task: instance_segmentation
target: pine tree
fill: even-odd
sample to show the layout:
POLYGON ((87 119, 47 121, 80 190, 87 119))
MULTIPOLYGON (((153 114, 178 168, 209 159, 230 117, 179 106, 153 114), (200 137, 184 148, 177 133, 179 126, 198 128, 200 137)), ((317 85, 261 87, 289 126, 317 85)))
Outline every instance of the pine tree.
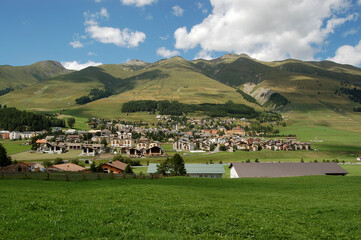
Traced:
POLYGON ((131 164, 128 164, 125 169, 124 172, 127 173, 133 173, 133 171, 130 165, 131 164))
POLYGON ((0 167, 2 167, 7 166, 12 164, 11 157, 7 155, 6 149, 5 149, 1 143, 0 144, 0 167))

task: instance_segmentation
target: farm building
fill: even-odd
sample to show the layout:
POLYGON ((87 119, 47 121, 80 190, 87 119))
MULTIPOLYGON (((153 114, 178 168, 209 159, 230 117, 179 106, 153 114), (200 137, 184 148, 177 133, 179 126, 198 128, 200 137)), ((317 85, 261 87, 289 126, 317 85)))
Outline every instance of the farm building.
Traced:
MULTIPOLYGON (((217 178, 222 178, 222 175, 226 173, 222 164, 185 164, 185 168, 188 176, 191 177, 198 177, 217 178)), ((157 164, 149 164, 149 165, 147 173, 149 174, 153 174, 157 172, 157 164)))
POLYGON ((101 167, 105 173, 112 173, 110 172, 116 173, 120 173, 124 172, 124 171, 127 166, 127 164, 120 161, 111 161, 108 163, 106 163, 101 166, 101 167))
POLYGON ((331 162, 323 163, 241 163, 231 163, 230 168, 230 178, 255 177, 287 177, 298 176, 321 175, 346 175, 348 172, 341 167, 336 163, 331 162))

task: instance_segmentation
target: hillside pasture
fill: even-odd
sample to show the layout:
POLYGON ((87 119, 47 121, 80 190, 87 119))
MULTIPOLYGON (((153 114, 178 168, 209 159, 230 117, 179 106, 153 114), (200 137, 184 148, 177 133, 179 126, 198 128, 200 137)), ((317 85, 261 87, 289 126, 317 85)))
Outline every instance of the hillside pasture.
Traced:
POLYGON ((37 239, 41 238, 64 239, 74 238, 87 239, 107 238, 112 239, 254 239, 358 239, 361 234, 359 225, 361 193, 359 190, 361 177, 314 176, 313 177, 242 179, 218 179, 168 178, 153 180, 138 179, 66 182, 35 180, 0 180, 0 203, 2 207, 0 214, 0 231, 3 239, 37 239))

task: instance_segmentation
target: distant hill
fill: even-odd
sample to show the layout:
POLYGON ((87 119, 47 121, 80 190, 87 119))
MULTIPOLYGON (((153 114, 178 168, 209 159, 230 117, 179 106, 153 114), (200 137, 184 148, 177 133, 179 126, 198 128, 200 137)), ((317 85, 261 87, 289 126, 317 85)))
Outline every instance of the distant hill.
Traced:
POLYGON ((246 55, 227 54, 222 57, 212 60, 200 60, 188 61, 180 57, 175 57, 158 61, 154 63, 148 63, 138 60, 133 60, 124 64, 110 64, 87 68, 80 71, 68 71, 60 63, 52 61, 39 62, 29 66, 20 67, 0 66, 0 88, 15 87, 15 90, 0 97, 0 104, 5 104, 23 109, 29 109, 41 111, 55 111, 67 109, 73 113, 84 116, 107 117, 118 117, 121 113, 121 104, 133 100, 175 100, 185 103, 224 103, 230 100, 236 103, 242 103, 258 110, 271 109, 275 107, 281 111, 303 111, 309 109, 332 109, 341 108, 349 110, 357 105, 346 96, 333 94, 340 88, 341 82, 346 81, 350 83, 361 84, 361 69, 347 65, 343 65, 328 61, 316 62, 307 62, 291 59, 283 61, 269 62, 264 62, 253 59, 246 55), (113 93, 111 97, 104 98, 82 105, 76 105, 75 99, 88 94, 92 88, 103 89, 111 89, 113 93))
POLYGON ((56 61, 41 61, 43 62, 38 62, 31 65, 25 66, 20 66, 0 65, 0 89, 8 87, 19 88, 26 87, 31 85, 53 77, 72 72, 72 71, 65 69, 62 64, 56 61))

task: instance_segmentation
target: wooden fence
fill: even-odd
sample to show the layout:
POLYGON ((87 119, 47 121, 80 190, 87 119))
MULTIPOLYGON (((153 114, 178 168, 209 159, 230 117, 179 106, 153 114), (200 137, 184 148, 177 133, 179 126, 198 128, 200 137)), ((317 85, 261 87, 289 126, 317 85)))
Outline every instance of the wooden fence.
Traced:
POLYGON ((80 172, 75 173, 65 172, 1 172, 1 179, 25 179, 46 180, 69 181, 76 181, 93 180, 116 179, 154 179, 161 178, 163 175, 155 174, 150 175, 142 174, 125 174, 121 173, 117 174, 111 173, 102 173, 84 172, 80 173, 80 172))

